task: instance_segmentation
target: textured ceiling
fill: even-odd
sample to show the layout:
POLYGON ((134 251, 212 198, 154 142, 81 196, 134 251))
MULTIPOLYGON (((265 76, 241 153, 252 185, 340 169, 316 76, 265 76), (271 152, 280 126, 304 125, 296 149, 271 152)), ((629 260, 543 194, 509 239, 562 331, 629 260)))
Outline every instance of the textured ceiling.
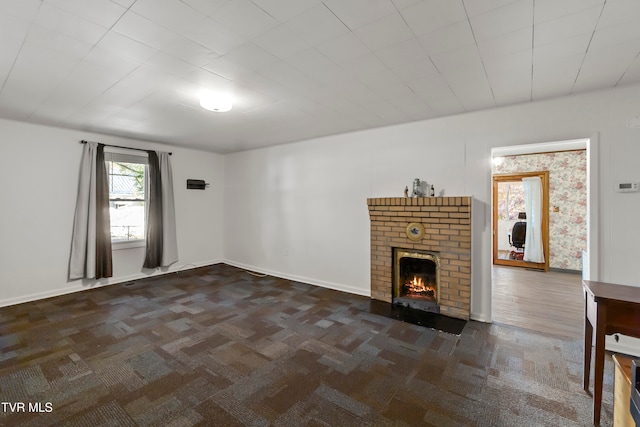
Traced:
POLYGON ((0 5, 0 117, 137 138, 226 153, 322 136, 537 100, 640 82, 640 0, 151 0, 1 0, 0 5), (236 99, 233 111, 215 114, 199 108, 198 95, 206 89, 229 93, 236 99))

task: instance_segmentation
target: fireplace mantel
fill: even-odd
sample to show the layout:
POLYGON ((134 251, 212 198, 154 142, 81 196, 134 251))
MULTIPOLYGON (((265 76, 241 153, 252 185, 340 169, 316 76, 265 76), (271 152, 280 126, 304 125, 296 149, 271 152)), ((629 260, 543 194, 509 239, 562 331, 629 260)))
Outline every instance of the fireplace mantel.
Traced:
POLYGON ((471 197, 467 196, 460 197, 384 198, 371 198, 367 200, 371 226, 371 298, 388 302, 392 301, 393 263, 393 248, 421 250, 437 253, 441 261, 440 276, 440 312, 451 317, 468 320, 470 315, 471 283, 471 197), (407 227, 411 222, 423 225, 424 233, 420 239, 407 237, 407 227))

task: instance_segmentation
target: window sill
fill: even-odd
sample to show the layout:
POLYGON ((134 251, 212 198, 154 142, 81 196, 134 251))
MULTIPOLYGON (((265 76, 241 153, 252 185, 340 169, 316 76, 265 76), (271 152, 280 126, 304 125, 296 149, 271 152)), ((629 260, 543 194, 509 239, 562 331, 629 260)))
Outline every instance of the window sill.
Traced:
POLYGON ((138 240, 128 241, 113 241, 112 244, 112 251, 119 250, 131 249, 134 248, 145 247, 146 240, 142 239, 138 240))

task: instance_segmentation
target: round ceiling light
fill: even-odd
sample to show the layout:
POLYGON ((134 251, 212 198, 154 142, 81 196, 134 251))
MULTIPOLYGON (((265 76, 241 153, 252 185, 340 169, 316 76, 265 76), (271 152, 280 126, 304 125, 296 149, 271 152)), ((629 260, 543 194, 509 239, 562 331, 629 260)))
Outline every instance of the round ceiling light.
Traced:
POLYGON ((232 110, 232 99, 229 95, 213 92, 206 92, 201 95, 200 99, 200 103, 201 107, 207 110, 217 112, 226 112, 232 110))

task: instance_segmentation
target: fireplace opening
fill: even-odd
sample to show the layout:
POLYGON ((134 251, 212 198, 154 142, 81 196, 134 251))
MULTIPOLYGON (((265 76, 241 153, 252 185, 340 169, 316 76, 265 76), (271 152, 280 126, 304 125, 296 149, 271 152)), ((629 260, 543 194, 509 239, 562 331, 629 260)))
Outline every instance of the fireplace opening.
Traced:
POLYGON ((440 261, 438 255, 434 253, 423 251, 407 250, 394 247, 394 275, 392 295, 392 303, 398 305, 436 313, 439 313, 439 275, 440 261))

